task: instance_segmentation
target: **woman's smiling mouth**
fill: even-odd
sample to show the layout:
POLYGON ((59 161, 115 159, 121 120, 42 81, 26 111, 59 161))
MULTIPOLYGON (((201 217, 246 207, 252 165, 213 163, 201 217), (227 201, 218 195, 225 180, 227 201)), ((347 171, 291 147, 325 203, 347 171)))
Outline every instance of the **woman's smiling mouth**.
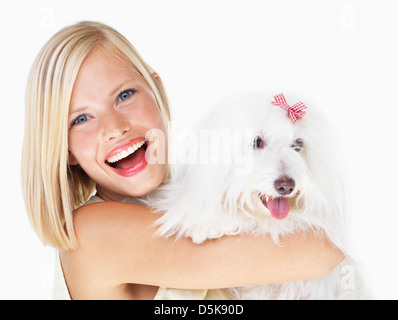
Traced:
POLYGON ((106 160, 107 162, 111 164, 123 159, 127 157, 131 154, 132 154, 145 143, 145 140, 142 140, 142 141, 135 144, 122 151, 117 153, 106 160))
POLYGON ((140 138, 132 139, 126 143, 119 146, 114 149, 107 155, 105 163, 112 168, 113 171, 122 176, 127 177, 133 176, 145 168, 147 164, 145 157, 145 153, 147 148, 147 141, 142 137, 140 138))

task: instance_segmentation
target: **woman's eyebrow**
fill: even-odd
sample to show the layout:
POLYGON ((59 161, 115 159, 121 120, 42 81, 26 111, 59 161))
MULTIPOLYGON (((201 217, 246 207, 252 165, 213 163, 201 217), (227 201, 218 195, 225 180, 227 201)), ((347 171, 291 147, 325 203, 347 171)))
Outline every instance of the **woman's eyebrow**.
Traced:
POLYGON ((125 81, 124 81, 118 85, 110 92, 108 96, 111 97, 120 92, 121 89, 128 83, 134 80, 134 78, 131 78, 129 79, 125 81))

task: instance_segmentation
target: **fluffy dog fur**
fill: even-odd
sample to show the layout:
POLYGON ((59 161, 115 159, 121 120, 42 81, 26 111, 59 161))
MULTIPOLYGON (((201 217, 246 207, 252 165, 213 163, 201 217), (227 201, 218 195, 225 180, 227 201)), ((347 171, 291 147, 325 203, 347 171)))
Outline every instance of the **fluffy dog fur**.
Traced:
MULTIPOLYGON (((159 219, 159 235, 166 236, 190 237, 196 243, 226 235, 254 233, 268 235, 277 243, 283 235, 317 229, 323 229, 333 243, 345 253, 347 258, 338 268, 323 277, 288 283, 225 289, 232 297, 240 299, 342 299, 367 297, 354 259, 349 238, 349 221, 346 206, 347 195, 346 184, 339 162, 339 153, 334 142, 334 134, 327 121, 309 104, 307 114, 294 125, 285 111, 271 104, 274 96, 263 93, 256 93, 231 97, 222 103, 196 125, 194 139, 188 140, 186 144, 178 146, 190 154, 187 163, 174 166, 171 181, 149 197, 148 203, 155 211, 166 213, 159 219), (272 216, 269 207, 269 199, 282 199, 286 210, 286 198, 290 208, 288 215, 284 218, 277 213, 272 216), (281 178, 294 179, 291 193, 283 195, 278 192, 275 182, 281 178)), ((288 102, 295 103, 301 100, 286 96, 288 102)))

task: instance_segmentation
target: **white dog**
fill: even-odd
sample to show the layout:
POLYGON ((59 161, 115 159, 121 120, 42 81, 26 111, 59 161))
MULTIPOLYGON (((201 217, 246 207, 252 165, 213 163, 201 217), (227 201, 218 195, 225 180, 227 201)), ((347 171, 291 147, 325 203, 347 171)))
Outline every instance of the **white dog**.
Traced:
POLYGON ((209 239, 241 233, 256 233, 270 235, 277 244, 281 236, 311 229, 323 229, 333 243, 346 254, 347 259, 331 273, 319 278, 281 284, 253 286, 228 290, 237 299, 331 299, 366 298, 359 273, 353 261, 349 237, 348 219, 346 209, 346 183, 338 163, 339 153, 333 143, 334 135, 327 122, 309 105, 307 115, 304 104, 288 105, 289 101, 295 102, 299 100, 289 97, 286 101, 283 95, 273 96, 262 93, 256 93, 232 97, 221 104, 200 122, 185 145, 179 145, 180 154, 185 156, 185 164, 176 165, 170 182, 149 198, 148 204, 156 211, 166 212, 159 220, 159 234, 165 236, 175 235, 189 237, 197 244, 209 239))

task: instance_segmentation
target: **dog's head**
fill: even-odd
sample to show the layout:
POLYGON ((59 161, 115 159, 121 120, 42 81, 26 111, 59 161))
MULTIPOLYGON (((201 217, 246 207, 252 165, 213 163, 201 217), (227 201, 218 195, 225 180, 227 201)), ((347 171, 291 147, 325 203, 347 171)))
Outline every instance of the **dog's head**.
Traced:
MULTIPOLYGON (((261 226, 268 226, 276 230, 275 240, 281 228, 289 230, 310 224, 325 229, 338 244, 339 234, 344 232, 341 227, 345 225, 345 204, 346 192, 338 161, 340 157, 334 146, 334 134, 325 119, 309 103, 307 115, 293 124, 286 111, 272 104, 273 95, 260 93, 235 96, 227 99, 202 119, 190 133, 186 143, 176 143, 174 147, 177 151, 177 164, 174 168, 171 181, 158 189, 159 194, 154 197, 150 205, 158 211, 168 211, 159 221, 162 225, 161 234, 177 234, 190 236, 198 242, 219 236, 251 230, 261 221, 261 226)), ((286 96, 288 102, 296 103, 300 100, 286 96)))
MULTIPOLYGON (((323 214, 329 211, 337 212, 339 206, 343 205, 345 194, 335 150, 333 145, 334 135, 326 120, 310 104, 307 114, 295 123, 289 118, 287 111, 271 104, 272 96, 260 93, 232 97, 222 103, 209 114, 199 125, 198 159, 207 159, 206 163, 199 163, 194 166, 190 166, 190 170, 196 171, 196 182, 205 180, 212 185, 206 185, 202 200, 214 204, 210 198, 218 200, 228 212, 244 212, 250 217, 282 220, 297 215, 306 216, 323 214)), ((298 102, 295 98, 287 97, 287 101, 298 102)), ((195 176, 195 172, 191 172, 190 176, 195 176)))

